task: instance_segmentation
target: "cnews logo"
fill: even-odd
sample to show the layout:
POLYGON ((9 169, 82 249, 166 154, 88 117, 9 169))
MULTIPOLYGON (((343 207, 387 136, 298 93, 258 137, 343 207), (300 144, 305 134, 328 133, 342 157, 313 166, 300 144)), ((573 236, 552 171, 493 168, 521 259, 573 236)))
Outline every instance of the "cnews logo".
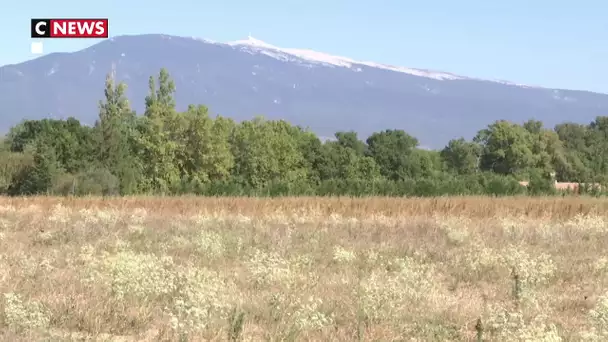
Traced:
POLYGON ((96 19, 31 19, 31 38, 108 38, 108 18, 98 18, 96 19))

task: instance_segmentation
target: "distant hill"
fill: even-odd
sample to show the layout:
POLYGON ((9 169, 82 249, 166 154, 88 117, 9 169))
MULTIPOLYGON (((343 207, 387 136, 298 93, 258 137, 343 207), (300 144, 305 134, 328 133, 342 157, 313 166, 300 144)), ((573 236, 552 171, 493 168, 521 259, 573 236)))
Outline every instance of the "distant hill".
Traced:
POLYGON ((128 94, 136 110, 141 113, 149 75, 157 75, 161 67, 167 67, 175 82, 178 109, 185 109, 188 104, 205 104, 214 112, 240 120, 260 115, 310 127, 319 135, 328 137, 341 130, 356 130, 363 139, 372 132, 388 128, 400 128, 419 138, 422 145, 434 148, 442 147, 449 139, 462 136, 470 138, 480 129, 497 119, 507 119, 519 122, 532 118, 543 121, 549 127, 564 121, 587 123, 599 115, 608 115, 608 95, 582 91, 551 89, 469 78, 447 73, 388 66, 370 62, 361 62, 307 50, 278 48, 252 38, 230 43, 217 43, 199 39, 161 35, 118 36, 74 53, 56 53, 16 65, 0 67, 0 133, 23 119, 50 117, 61 118, 74 116, 86 123, 93 123, 97 116, 97 103, 103 97, 104 77, 114 66, 117 78, 129 84, 128 94))

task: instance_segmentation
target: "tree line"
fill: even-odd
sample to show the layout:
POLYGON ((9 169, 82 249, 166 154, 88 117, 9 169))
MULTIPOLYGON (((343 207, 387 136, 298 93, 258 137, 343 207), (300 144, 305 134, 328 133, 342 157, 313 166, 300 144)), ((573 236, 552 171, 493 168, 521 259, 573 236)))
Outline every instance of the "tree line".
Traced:
MULTIPOLYGON (((12 128, 0 143, 0 195, 97 195, 178 194, 271 196, 290 195, 369 195, 404 196, 555 194, 551 176, 559 181, 607 184, 608 180, 608 117, 597 117, 591 124, 563 123, 552 129, 544 128, 542 122, 533 120, 520 124, 499 120, 482 129, 470 142, 463 138, 451 140, 441 151, 421 150, 417 139, 402 130, 390 129, 374 133, 363 142, 353 131, 336 132, 334 140, 322 141, 312 132, 282 120, 266 120, 260 117, 238 123, 226 117, 209 115, 207 107, 191 105, 183 112, 176 111, 174 98, 175 86, 168 72, 163 68, 156 77, 150 77, 144 115, 136 115, 125 95, 126 84, 116 84, 111 74, 106 78, 104 98, 99 104, 99 116, 93 127, 84 125, 74 118, 62 119, 25 120, 12 128), (529 180, 529 187, 520 186, 519 180, 529 180)), ((601 196, 601 190, 584 188, 580 189, 601 196)))

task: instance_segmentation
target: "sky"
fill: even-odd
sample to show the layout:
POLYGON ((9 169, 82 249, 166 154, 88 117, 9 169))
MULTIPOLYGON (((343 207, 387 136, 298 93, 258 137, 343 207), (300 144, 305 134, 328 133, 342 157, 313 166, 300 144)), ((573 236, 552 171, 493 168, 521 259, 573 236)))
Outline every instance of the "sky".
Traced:
MULTIPOLYGON (((256 1, 240 0, 171 0, 167 1, 139 0, 112 0, 85 2, 81 0, 53 0, 12 1, 0 14, 0 65, 13 64, 37 57, 30 52, 30 18, 92 17, 109 18, 110 35, 157 33, 205 38, 221 42, 246 39, 249 34, 268 43, 285 48, 306 48, 356 59, 409 67, 451 72, 465 76, 509 81, 536 86, 585 90, 608 93, 608 0, 567 1, 563 0, 417 0, 304 0, 260 0, 256 1)), ((57 39, 44 41, 44 53, 76 51, 99 42, 89 39, 57 39)))

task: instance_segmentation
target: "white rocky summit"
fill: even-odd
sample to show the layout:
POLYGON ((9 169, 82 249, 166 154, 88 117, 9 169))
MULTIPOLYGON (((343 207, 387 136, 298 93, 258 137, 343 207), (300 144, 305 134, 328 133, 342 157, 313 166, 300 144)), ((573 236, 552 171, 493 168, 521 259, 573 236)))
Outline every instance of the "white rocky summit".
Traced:
MULTIPOLYGON (((364 66, 388 70, 417 76, 430 78, 438 80, 479 80, 479 79, 457 75, 451 73, 389 65, 367 61, 359 61, 345 57, 332 55, 307 49, 287 48, 278 47, 255 38, 249 35, 247 39, 234 41, 220 44, 228 45, 250 53, 259 53, 284 61, 299 62, 295 59, 303 60, 310 63, 333 67, 343 67, 352 69, 357 72, 363 71, 360 66, 364 66)), ((525 85, 499 80, 486 80, 493 82, 522 87, 532 87, 525 85)), ((208 39, 204 41, 210 42, 208 39)))
POLYGON ((241 40, 225 43, 225 44, 255 53, 260 53, 285 61, 290 61, 294 57, 304 60, 308 62, 321 64, 326 66, 343 67, 354 69, 356 71, 360 71, 359 66, 365 66, 399 72, 441 80, 445 80, 468 79, 465 77, 448 73, 394 66, 365 61, 357 61, 346 57, 336 56, 312 50, 291 48, 281 48, 250 36, 245 40, 241 40))

